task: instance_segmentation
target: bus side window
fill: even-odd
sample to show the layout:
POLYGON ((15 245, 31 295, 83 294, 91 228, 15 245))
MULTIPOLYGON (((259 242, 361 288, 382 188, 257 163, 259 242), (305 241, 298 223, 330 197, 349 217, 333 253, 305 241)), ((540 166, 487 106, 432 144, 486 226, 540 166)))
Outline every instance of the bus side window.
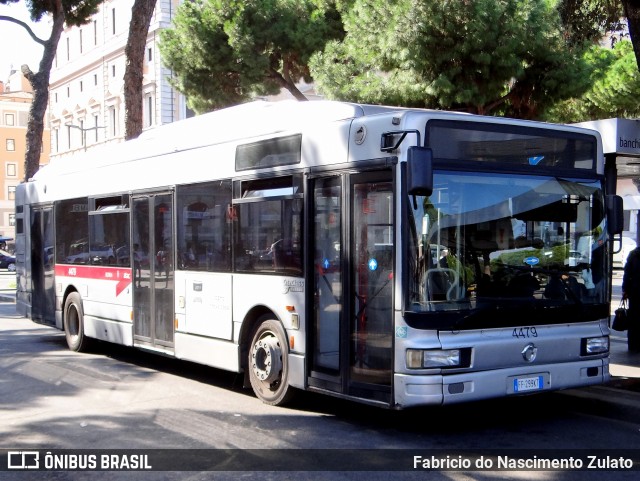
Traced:
POLYGON ((88 234, 89 229, 88 224, 88 198, 84 197, 60 201, 55 206, 56 253, 56 262, 62 264, 88 264, 89 257, 88 234))
POLYGON ((273 188, 266 188, 249 192, 260 192, 262 195, 255 195, 255 201, 241 203, 236 205, 237 218, 235 222, 236 242, 234 253, 234 266, 237 271, 246 272, 259 272, 298 276, 302 274, 302 217, 301 198, 277 198, 279 193, 284 190, 280 184, 273 188))
POLYGON ((231 203, 231 180, 209 182, 179 186, 177 190, 177 253, 178 269, 193 271, 206 271, 229 272, 231 268, 230 245, 232 220, 228 208, 231 203))

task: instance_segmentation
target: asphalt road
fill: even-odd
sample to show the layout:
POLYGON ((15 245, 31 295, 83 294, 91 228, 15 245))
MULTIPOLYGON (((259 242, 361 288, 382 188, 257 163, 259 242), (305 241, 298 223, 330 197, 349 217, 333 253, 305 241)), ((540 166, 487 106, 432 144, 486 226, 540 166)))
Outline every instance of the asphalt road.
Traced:
MULTIPOLYGON (((413 470, 414 455, 474 458, 486 451, 530 460, 551 451, 555 457, 592 456, 640 458, 637 448, 640 429, 640 391, 637 377, 618 375, 610 385, 455 406, 389 411, 311 393, 301 393, 289 407, 272 407, 263 404, 244 388, 238 375, 114 345, 99 344, 91 354, 68 352, 63 333, 17 316, 13 302, 0 303, 0 458, 8 450, 36 450, 71 453, 116 450, 138 453, 159 449, 168 451, 150 451, 155 466, 169 466, 168 470, 144 472, 95 472, 67 470, 39 472, 0 472, 2 480, 32 479, 65 480, 129 479, 144 480, 256 479, 265 480, 348 480, 429 479, 457 481, 503 479, 568 480, 637 479, 639 471, 599 469, 538 471, 511 469, 501 471, 425 469, 422 464, 413 470), (389 473, 384 470, 401 463, 403 471, 389 473), (189 454, 201 456, 189 465, 189 454), (361 470, 350 472, 350 463, 361 470), (203 456, 209 467, 202 469, 203 456)), ((632 374, 639 366, 626 354, 624 337, 612 342, 619 358, 630 363, 611 366, 632 374)))

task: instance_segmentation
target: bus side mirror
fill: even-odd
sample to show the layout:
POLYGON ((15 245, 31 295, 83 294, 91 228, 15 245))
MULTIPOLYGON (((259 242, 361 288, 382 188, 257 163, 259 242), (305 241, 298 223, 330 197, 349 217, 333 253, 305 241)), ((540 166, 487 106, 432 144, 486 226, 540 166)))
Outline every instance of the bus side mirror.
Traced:
POLYGON ((431 196, 433 189, 432 151, 428 148, 416 146, 413 146, 408 148, 407 157, 407 191, 409 195, 416 195, 431 196))
POLYGON ((617 195, 607 195, 605 199, 607 214, 607 223, 609 235, 613 236, 619 234, 621 234, 624 228, 623 198, 617 195))

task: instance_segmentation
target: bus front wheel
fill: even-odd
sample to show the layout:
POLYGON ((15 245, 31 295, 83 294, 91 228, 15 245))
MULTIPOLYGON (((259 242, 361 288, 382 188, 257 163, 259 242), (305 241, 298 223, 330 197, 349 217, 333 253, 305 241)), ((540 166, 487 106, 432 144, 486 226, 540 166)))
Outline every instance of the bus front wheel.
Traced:
POLYGON ((76 291, 69 294, 65 302, 64 309, 64 329, 67 343, 70 350, 78 352, 86 351, 89 345, 89 340, 84 333, 84 317, 82 304, 80 296, 76 291))
POLYGON ((248 363, 249 377, 252 388, 258 398, 265 403, 271 405, 283 405, 291 399, 293 391, 288 382, 288 365, 286 336, 284 330, 279 322, 273 319, 267 319, 258 323, 253 335, 248 355, 248 363))

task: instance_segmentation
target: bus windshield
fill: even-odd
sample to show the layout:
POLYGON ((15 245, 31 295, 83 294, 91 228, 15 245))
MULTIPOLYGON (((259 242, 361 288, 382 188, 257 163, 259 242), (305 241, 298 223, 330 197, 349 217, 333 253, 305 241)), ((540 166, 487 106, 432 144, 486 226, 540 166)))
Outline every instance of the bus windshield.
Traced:
POLYGON ((439 171, 434 174, 434 188, 431 196, 410 196, 407 200, 408 224, 406 258, 408 290, 405 309, 408 313, 438 313, 432 321, 447 319, 459 327, 488 327, 498 324, 524 324, 528 314, 536 324, 559 321, 571 323, 570 309, 583 310, 597 316, 603 314, 595 306, 604 306, 606 302, 606 231, 603 194, 598 180, 583 181, 545 176, 472 172, 453 172, 439 171))

